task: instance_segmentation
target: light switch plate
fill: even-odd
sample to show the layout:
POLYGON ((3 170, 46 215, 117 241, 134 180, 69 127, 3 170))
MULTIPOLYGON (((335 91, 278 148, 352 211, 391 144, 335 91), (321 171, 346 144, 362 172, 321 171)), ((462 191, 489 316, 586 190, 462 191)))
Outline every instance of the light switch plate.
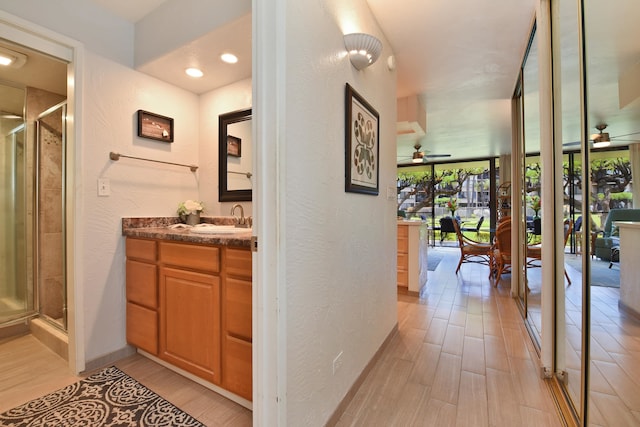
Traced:
POLYGON ((98 181, 98 196, 110 196, 110 180, 107 178, 99 178, 98 181))

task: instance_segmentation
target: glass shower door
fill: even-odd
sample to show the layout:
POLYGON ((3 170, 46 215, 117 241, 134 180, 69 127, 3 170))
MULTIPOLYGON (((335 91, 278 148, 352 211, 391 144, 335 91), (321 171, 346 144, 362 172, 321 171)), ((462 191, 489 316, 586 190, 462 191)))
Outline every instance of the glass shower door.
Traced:
POLYGON ((25 143, 25 126, 22 114, 24 107, 24 89, 7 85, 0 85, 0 131, 2 135, 0 154, 0 315, 0 326, 11 323, 23 318, 33 311, 32 290, 29 285, 27 247, 27 194, 28 178, 27 149, 25 143))
POLYGON ((38 304, 40 315, 56 326, 66 330, 67 326, 65 238, 65 170, 66 140, 65 136, 66 122, 66 101, 42 113, 37 120, 37 144, 36 209, 38 219, 36 228, 37 254, 38 266, 37 270, 38 304))

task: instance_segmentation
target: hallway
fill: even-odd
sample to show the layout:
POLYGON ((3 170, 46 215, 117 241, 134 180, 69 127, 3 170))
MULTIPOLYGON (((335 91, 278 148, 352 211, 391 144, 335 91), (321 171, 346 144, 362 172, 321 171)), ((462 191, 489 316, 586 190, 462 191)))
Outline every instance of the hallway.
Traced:
POLYGON ((547 386, 540 377, 537 357, 514 301, 509 295, 506 286, 509 274, 496 289, 488 278, 488 266, 466 263, 462 265, 459 276, 453 274, 459 257, 459 249, 449 249, 435 271, 429 271, 428 283, 420 298, 400 295, 398 305, 400 331, 385 350, 340 420, 337 426, 562 426, 547 386))

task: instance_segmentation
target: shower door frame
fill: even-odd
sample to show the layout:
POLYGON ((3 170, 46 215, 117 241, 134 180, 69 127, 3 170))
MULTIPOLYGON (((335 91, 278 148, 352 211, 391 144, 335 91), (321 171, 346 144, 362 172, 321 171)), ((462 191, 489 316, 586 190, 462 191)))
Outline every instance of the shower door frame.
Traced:
POLYGON ((65 100, 51 107, 39 114, 36 120, 36 135, 34 197, 34 213, 33 217, 34 241, 34 281, 36 309, 40 317, 46 320, 49 324, 66 332, 68 328, 67 307, 67 262, 66 258, 67 250, 67 214, 66 210, 67 188, 66 181, 67 169, 66 165, 67 147, 66 138, 67 116, 67 101, 65 100), (41 140, 41 120, 61 108, 61 148, 62 152, 61 159, 61 219, 62 257, 62 317, 61 322, 43 312, 41 304, 41 260, 40 262, 42 240, 40 232, 41 228, 40 220, 41 200, 40 182, 41 140))

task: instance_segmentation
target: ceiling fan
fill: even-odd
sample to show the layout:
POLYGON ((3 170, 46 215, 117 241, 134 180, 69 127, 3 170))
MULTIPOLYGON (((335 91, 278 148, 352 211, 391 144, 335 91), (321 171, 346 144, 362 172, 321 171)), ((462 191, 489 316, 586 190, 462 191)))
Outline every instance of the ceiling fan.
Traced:
POLYGON ((420 164, 427 163, 428 159, 433 158, 442 158, 451 157, 451 154, 428 154, 424 151, 420 151, 421 147, 421 143, 416 143, 414 146, 415 151, 411 157, 407 156, 398 158, 398 164, 420 164))
MULTIPOLYGON (((638 142, 638 140, 619 139, 619 138, 628 137, 634 135, 640 134, 640 132, 635 132, 623 135, 612 136, 607 132, 603 132, 607 127, 607 123, 602 123, 595 126, 599 132, 595 134, 590 134, 590 141, 591 147, 596 149, 610 146, 612 142, 638 142)), ((573 142, 566 143, 562 145, 565 147, 580 145, 582 141, 575 141, 573 142)))

